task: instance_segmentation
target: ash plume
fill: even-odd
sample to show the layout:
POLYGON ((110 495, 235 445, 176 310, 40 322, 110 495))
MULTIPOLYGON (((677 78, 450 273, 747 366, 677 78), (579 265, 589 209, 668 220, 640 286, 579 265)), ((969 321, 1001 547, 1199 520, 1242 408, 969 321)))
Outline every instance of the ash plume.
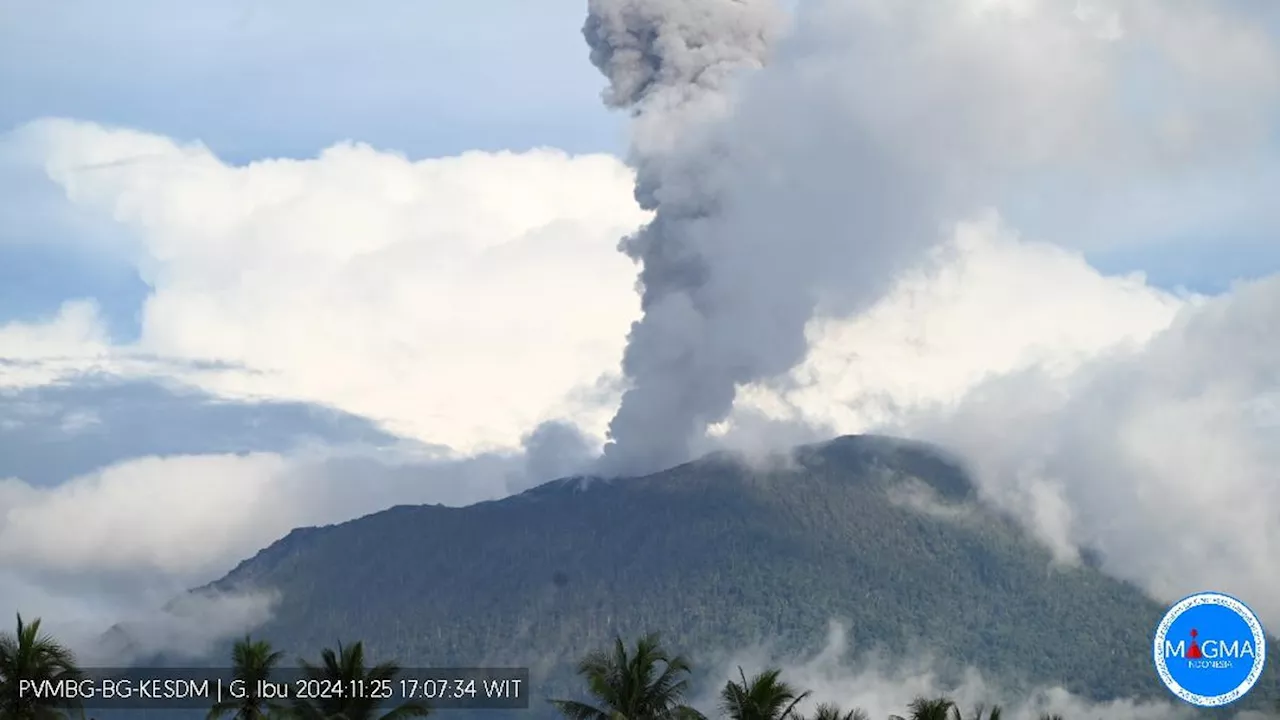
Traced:
POLYGON ((799 6, 785 28, 779 9, 763 0, 592 0, 584 30, 593 61, 609 81, 605 103, 633 113, 631 157, 639 204, 655 213, 650 223, 619 245, 638 265, 643 317, 632 326, 622 364, 627 385, 597 473, 639 474, 684 462, 730 412, 740 387, 781 382, 809 351, 806 328, 814 317, 850 317, 867 309, 956 225, 1003 205, 1026 208, 1030 197, 1119 228, 1113 238, 1128 232, 1106 205, 1123 190, 1157 185, 1172 169, 1243 168, 1257 135, 1247 118, 1270 112, 1280 94, 1280 76, 1241 68, 1275 67, 1272 45, 1249 34, 1257 19, 1243 12, 1191 11, 1189 7, 1140 3, 1103 18, 1054 3, 887 3, 876 0, 813 0, 799 6), (1133 47, 1154 50, 1150 62, 1170 79, 1158 99, 1203 98, 1196 106, 1174 105, 1194 134, 1168 135, 1148 111, 1135 111, 1129 81, 1133 47), (1239 45, 1249 52, 1204 65, 1211 48, 1239 45), (1258 112, 1219 113, 1246 96, 1258 112), (1214 138, 1241 138, 1227 147, 1214 138))
POLYGON ((771 0, 703 0, 697 3, 686 0, 590 0, 588 17, 583 32, 591 49, 591 61, 611 81, 604 98, 610 107, 635 108, 649 98, 669 93, 669 101, 679 96, 692 101, 699 93, 722 93, 731 75, 742 69, 762 66, 780 22, 780 13, 771 0))
MULTIPOLYGON (((727 418, 739 387, 779 377, 802 360, 808 349, 805 327, 820 307, 838 312, 859 309, 880 295, 903 264, 936 239, 949 172, 913 161, 916 138, 899 131, 902 107, 887 112, 885 98, 851 89, 844 66, 830 57, 857 46, 864 74, 885 79, 908 72, 873 21, 832 37, 820 12, 808 18, 801 41, 782 37, 785 17, 776 5, 762 0, 594 0, 584 31, 595 63, 610 81, 605 103, 630 109, 634 117, 631 163, 636 169, 636 199, 655 214, 650 224, 621 242, 620 249, 639 263, 643 317, 632 326, 622 364, 627 384, 597 471, 605 475, 641 474, 684 462, 707 437, 707 428, 727 418)), ((911 129, 922 134, 938 134, 933 126, 911 129)), ((909 108, 912 117, 936 118, 909 108)), ((966 191, 978 185, 964 177, 966 191)))
POLYGON ((719 192, 713 173, 716 144, 705 131, 728 111, 730 85, 740 73, 762 67, 781 24, 781 13, 771 0, 591 0, 583 33, 591 49, 591 61, 610 81, 602 97, 608 106, 631 109, 635 120, 631 162, 637 168, 636 199, 643 208, 657 211, 654 221, 620 243, 620 249, 642 265, 639 281, 645 317, 633 326, 623 364, 630 386, 610 427, 602 465, 605 472, 639 472, 678 463, 688 457, 690 440, 700 428, 725 416, 731 406, 737 377, 708 354, 713 312, 705 294, 710 270, 696 238, 705 219, 716 211, 719 192))

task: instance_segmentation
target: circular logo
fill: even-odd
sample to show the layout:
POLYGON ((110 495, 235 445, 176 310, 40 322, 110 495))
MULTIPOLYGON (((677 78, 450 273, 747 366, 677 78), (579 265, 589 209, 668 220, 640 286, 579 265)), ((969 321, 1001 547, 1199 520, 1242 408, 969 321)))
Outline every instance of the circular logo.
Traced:
POLYGON ((1249 692, 1261 675, 1265 663, 1266 643, 1264 631, 1256 615, 1239 600, 1221 593, 1205 592, 1184 598, 1169 609, 1156 630, 1153 646, 1155 666, 1160 678, 1173 694, 1190 704, 1201 707, 1218 707, 1234 702, 1249 692))

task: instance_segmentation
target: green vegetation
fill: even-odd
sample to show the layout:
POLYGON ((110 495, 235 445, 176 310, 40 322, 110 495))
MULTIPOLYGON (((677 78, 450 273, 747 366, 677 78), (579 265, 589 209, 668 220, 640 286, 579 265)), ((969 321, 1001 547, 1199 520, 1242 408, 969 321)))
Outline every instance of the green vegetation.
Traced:
POLYGON ((578 665, 577 672, 584 679, 591 694, 596 700, 595 704, 569 700, 554 700, 550 701, 568 720, 675 720, 701 717, 698 713, 684 703, 690 682, 687 676, 690 668, 688 661, 682 656, 670 657, 661 646, 656 635, 650 635, 638 640, 634 652, 629 653, 621 638, 616 639, 612 653, 597 651, 590 654, 578 665))
MULTIPOLYGON (((1150 636, 1165 609, 1089 564, 1063 567, 1013 521, 981 504, 963 472, 929 448, 873 437, 850 437, 799 450, 793 463, 760 470, 715 456, 639 479, 563 479, 503 500, 464 507, 400 507, 336 526, 298 530, 259 553, 212 587, 219 590, 272 589, 282 598, 270 623, 225 649, 241 679, 264 677, 282 661, 275 648, 324 648, 334 636, 363 639, 323 651, 307 671, 318 677, 372 680, 394 676, 400 667, 529 666, 534 697, 565 698, 530 710, 531 717, 557 711, 571 720, 690 720, 698 717, 687 705, 691 685, 706 685, 710 665, 667 653, 651 631, 677 646, 709 655, 769 643, 777 653, 812 652, 825 645, 831 619, 843 622, 854 644, 849 660, 876 648, 891 657, 918 657, 919 651, 979 670, 1017 697, 1034 685, 1056 685, 1090 700, 1169 699, 1150 667, 1150 636), (367 666, 365 657, 395 658, 400 662, 367 666), (584 678, 591 698, 573 699, 584 678), (632 649, 621 643, 624 636, 642 638, 632 649)), ((17 635, 0 641, 0 720, 53 718, 68 708, 17 708, 14 677, 76 672, 70 653, 20 620, 17 635)), ((858 710, 821 705, 804 719, 795 714, 807 697, 774 672, 725 684, 719 711, 730 720, 867 720, 858 710)), ((283 707, 260 697, 212 709, 210 717, 254 719, 421 717, 426 707, 381 708, 353 702, 283 707)), ((921 697, 907 717, 1000 720, 1000 707, 962 709, 921 697)), ((1280 664, 1272 662, 1259 686, 1234 709, 1268 709, 1277 697, 1280 664)), ((941 681, 959 679, 940 665, 941 681)))
POLYGON ((56 682, 63 679, 78 679, 80 675, 73 653, 50 636, 40 631, 40 618, 26 624, 19 613, 14 635, 0 634, 0 720, 56 720, 69 717, 68 711, 76 709, 75 704, 55 699, 39 699, 19 694, 19 679, 56 682))
POLYGON ((741 682, 728 681, 721 692, 721 711, 730 720, 787 720, 795 717, 795 707, 808 697, 809 691, 800 692, 780 679, 781 671, 776 669, 766 670, 748 680, 740 667, 741 682))
MULTIPOLYGON (((621 637, 615 638, 612 652, 594 651, 578 665, 577 673, 585 683, 592 699, 588 701, 554 700, 550 701, 567 720, 706 720, 705 716, 685 703, 691 683, 691 668, 684 656, 673 656, 663 648, 657 635, 650 634, 637 641, 630 653, 621 637)), ((768 669, 748 679, 739 667, 741 681, 727 681, 720 693, 720 709, 725 720, 807 720, 796 713, 797 706, 811 695, 782 680, 780 669, 768 669)), ((867 712, 859 709, 844 711, 832 704, 820 704, 811 720, 868 720, 867 712)), ((936 716, 916 713, 914 704, 912 720, 932 720, 936 716)), ((951 702, 918 700, 917 703, 944 703, 951 708, 951 702)), ((944 709, 938 720, 949 720, 944 709)))
MULTIPOLYGON (((585 682, 592 701, 551 700, 567 720, 641 720, 679 718, 705 720, 705 716, 684 703, 690 684, 690 666, 682 656, 671 657, 662 647, 657 636, 651 634, 637 641, 634 652, 628 653, 622 638, 616 638, 612 653, 592 652, 578 667, 578 674, 585 682)), ((729 680, 720 692, 720 710, 724 720, 869 720, 869 714, 861 708, 843 709, 831 703, 819 704, 810 719, 796 713, 797 707, 810 696, 810 692, 796 688, 782 679, 781 669, 767 669, 750 678, 739 667, 740 681, 729 680)), ((911 702, 907 717, 892 715, 888 720, 966 720, 952 699, 919 697, 911 702)), ((1000 720, 1001 709, 997 705, 985 716, 982 706, 976 709, 973 720, 1000 720)), ((1040 720, 1063 720, 1060 716, 1044 715, 1040 720)))
MULTIPOLYGON (((380 702, 370 696, 346 694, 315 700, 295 701, 292 708, 293 717, 302 720, 397 720, 427 716, 430 712, 425 705, 414 703, 403 703, 384 713, 380 709, 380 702)), ((384 662, 367 669, 365 665, 363 643, 357 642, 349 646, 338 645, 337 650, 326 648, 321 652, 321 664, 315 665, 302 661, 301 666, 307 679, 325 681, 338 681, 342 687, 351 687, 353 683, 363 683, 368 687, 380 682, 391 682, 399 673, 400 667, 392 662, 384 662)))
POLYGON ((535 667, 539 693, 560 697, 572 687, 576 659, 614 639, 656 631, 676 646, 707 653, 769 643, 780 653, 812 652, 824 646, 832 619, 845 624, 855 655, 878 648, 891 657, 917 657, 921 651, 979 670, 1016 688, 1055 683, 1087 698, 1163 697, 1165 690, 1153 681, 1148 644, 1165 608, 1090 565, 1061 566, 1013 520, 982 506, 965 473, 928 448, 875 437, 847 437, 799 451, 795 464, 754 470, 716 456, 638 479, 557 481, 502 500, 465 507, 399 507, 339 525, 295 531, 241 565, 213 587, 224 590, 266 588, 282 595, 273 620, 257 631, 282 647, 317 647, 339 633, 363 638, 370 653, 401 659, 407 666, 516 665, 535 667))
POLYGON ((837 705, 829 703, 824 703, 817 706, 811 720, 870 720, 869 714, 864 710, 857 708, 845 711, 840 709, 837 705))
POLYGON ((228 700, 215 704, 208 714, 208 720, 218 720, 228 715, 234 720, 264 720, 280 717, 286 709, 283 705, 258 695, 259 683, 268 680, 284 656, 283 652, 275 651, 268 642, 251 640, 248 636, 234 644, 232 652, 233 679, 243 682, 247 696, 239 700, 228 700))
MULTIPOLYGON (((550 701, 567 720, 644 720, 655 719, 710 720, 684 703, 691 687, 692 667, 682 656, 673 656, 663 648, 657 635, 650 634, 640 639, 629 653, 622 639, 615 638, 613 652, 592 652, 578 667, 578 674, 585 683, 590 701, 554 700, 550 701)), ((720 711, 722 720, 870 720, 870 715, 862 708, 844 709, 832 703, 818 704, 811 716, 797 714, 797 708, 811 693, 793 686, 782 678, 782 670, 775 668, 767 669, 750 678, 739 668, 740 680, 729 680, 720 692, 720 711)), ((890 715, 887 720, 1001 720, 1002 707, 979 705, 967 717, 950 697, 920 697, 910 700, 906 715, 890 715)), ((1045 713, 1038 720, 1065 720, 1062 715, 1045 713)))

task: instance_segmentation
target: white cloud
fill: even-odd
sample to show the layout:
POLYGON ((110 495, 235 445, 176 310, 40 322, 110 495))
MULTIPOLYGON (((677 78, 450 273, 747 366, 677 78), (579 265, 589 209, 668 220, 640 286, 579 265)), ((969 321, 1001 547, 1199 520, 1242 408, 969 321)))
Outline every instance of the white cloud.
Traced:
POLYGON ((0 547, 6 564, 66 572, 159 571, 173 575, 205 574, 234 557, 247 555, 277 538, 305 516, 305 510, 281 487, 287 468, 285 459, 272 455, 140 458, 46 489, 32 488, 15 479, 0 481, 0 506, 7 508, 0 529, 0 547))
POLYGON ((15 478, 0 481, 0 558, 7 567, 48 574, 116 577, 134 574, 163 578, 166 584, 208 582, 297 527, 336 523, 402 503, 468 504, 509 494, 521 480, 523 458, 497 456, 458 460, 416 460, 383 453, 381 457, 339 456, 319 452, 290 458, 272 453, 151 457, 126 461, 51 487, 35 487, 15 478))
MULTIPOLYGON (((386 421, 396 431, 463 450, 517 444, 522 433, 546 418, 569 413, 590 428, 592 409, 580 400, 600 377, 616 371, 627 325, 638 312, 633 265, 614 250, 618 239, 646 219, 630 195, 631 173, 611 156, 570 157, 553 150, 463 156, 415 162, 361 145, 336 145, 311 161, 270 160, 230 167, 199 145, 180 145, 164 137, 67 121, 41 121, 9 135, 10 157, 37 158, 75 204, 92 208, 135 232, 134 256, 153 290, 143 310, 141 339, 129 348, 112 348, 117 366, 131 353, 236 364, 249 371, 200 375, 189 378, 215 391, 317 401, 386 421)), ((103 355, 103 339, 88 304, 72 304, 53 325, 0 327, 0 353, 18 357, 103 355)))
POLYGON ((781 382, 747 389, 722 442, 750 449, 772 444, 777 428, 759 423, 754 414, 821 427, 831 433, 882 432, 935 441, 967 459, 985 496, 1016 515, 1064 560, 1073 561, 1082 546, 1101 551, 1106 569, 1165 601, 1210 588, 1239 594, 1272 623, 1280 623, 1280 579, 1273 570, 1280 553, 1280 485, 1273 469, 1280 463, 1280 426, 1273 421, 1280 380, 1280 276, 1241 286, 1218 298, 1181 297, 1147 286, 1140 277, 1106 277, 1069 251, 1019 239, 992 217, 966 225, 921 268, 906 275, 882 301, 860 317, 814 322, 808 361, 781 382))
POLYGON ((1280 554, 1280 429, 1258 410, 1280 387, 1280 276, 1274 276, 1201 305, 1184 308, 1171 326, 1144 346, 1105 355, 1060 379, 1035 371, 996 378, 976 388, 952 410, 908 419, 897 429, 953 447, 970 462, 987 496, 1022 517, 1029 527, 1069 559, 1080 546, 1101 550, 1108 571, 1137 583, 1164 601, 1209 588, 1234 593, 1248 601, 1267 623, 1280 623, 1280 576, 1274 571, 1280 554))
POLYGON ((133 654, 163 649, 198 656, 212 641, 246 630, 267 619, 275 606, 271 595, 206 594, 188 598, 186 591, 218 579, 243 560, 297 528, 338 523, 399 504, 439 503, 454 506, 499 498, 529 486, 535 468, 519 453, 439 460, 407 449, 357 452, 318 448, 288 456, 272 453, 146 457, 122 462, 47 488, 11 478, 0 481, 0 615, 11 617, 14 611, 50 618, 51 626, 90 657, 118 663, 133 654), (102 632, 116 623, 126 624, 131 647, 116 647, 102 632))
POLYGON ((51 367, 40 367, 43 362, 73 361, 78 367, 109 356, 110 344, 102 325, 96 305, 91 301, 71 301, 62 305, 56 316, 43 322, 14 322, 0 326, 0 355, 7 363, 0 371, 0 386, 45 384, 57 376, 57 370, 51 367))
POLYGON ((950 241, 932 252, 924 263, 902 276, 879 302, 862 314, 851 317, 817 319, 809 326, 810 350, 805 362, 774 386, 747 387, 738 409, 754 408, 778 419, 796 418, 843 433, 864 432, 908 412, 950 407, 987 378, 1038 368, 1057 378, 1120 346, 1141 344, 1169 325, 1180 308, 1199 299, 1179 296, 1148 286, 1141 276, 1104 276, 1094 269, 1077 253, 1049 244, 1023 240, 993 213, 958 226, 950 241))

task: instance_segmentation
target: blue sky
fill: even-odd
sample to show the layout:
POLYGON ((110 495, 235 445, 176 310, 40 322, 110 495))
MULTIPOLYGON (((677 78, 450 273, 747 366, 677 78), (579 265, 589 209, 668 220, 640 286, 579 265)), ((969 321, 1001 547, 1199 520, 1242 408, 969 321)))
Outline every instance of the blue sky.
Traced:
POLYGON ((623 142, 621 119, 609 116, 597 101, 603 81, 587 61, 582 37, 583 3, 572 0, 529 3, 518 0, 494 0, 482 3, 376 1, 367 3, 319 2, 169 2, 142 0, 103 3, 76 1, 45 3, 4 0, 0 30, 0 86, 7 88, 0 124, 8 127, 47 114, 136 127, 178 138, 200 140, 229 162, 272 156, 305 157, 337 141, 356 139, 418 157, 455 154, 470 149, 520 149, 547 144, 575 152, 621 149, 623 142))

